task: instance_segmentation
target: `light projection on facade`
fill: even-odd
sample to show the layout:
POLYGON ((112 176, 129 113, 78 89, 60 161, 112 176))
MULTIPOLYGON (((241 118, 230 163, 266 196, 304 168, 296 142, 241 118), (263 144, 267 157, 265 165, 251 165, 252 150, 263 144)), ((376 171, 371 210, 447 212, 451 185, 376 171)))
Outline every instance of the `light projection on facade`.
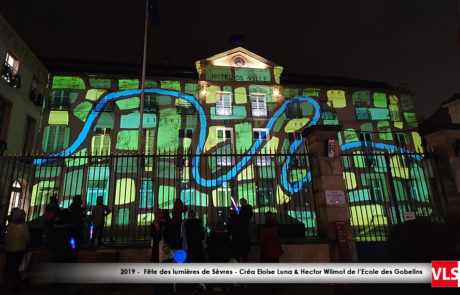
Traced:
MULTIPOLYGON (((178 80, 148 80, 145 96, 143 122, 144 155, 157 155, 155 159, 147 157, 141 163, 132 154, 138 152, 140 91, 138 79, 67 77, 53 77, 52 89, 60 99, 69 97, 72 107, 56 109, 49 113, 42 144, 45 152, 53 154, 35 160, 34 164, 44 172, 37 176, 33 188, 31 204, 37 207, 45 203, 56 190, 62 190, 64 201, 62 205, 67 207, 72 195, 86 194, 86 203, 94 204, 97 195, 102 195, 106 203, 114 207, 110 222, 117 226, 149 225, 153 217, 153 208, 171 209, 176 198, 180 198, 188 206, 220 208, 231 207, 232 201, 244 196, 260 215, 267 211, 283 212, 294 221, 304 224, 306 228, 316 228, 316 213, 305 198, 306 190, 311 190, 312 177, 308 161, 296 158, 297 153, 306 153, 302 130, 315 125, 345 125, 339 134, 340 148, 343 155, 343 173, 350 210, 352 226, 383 225, 393 223, 400 213, 408 210, 401 205, 410 199, 419 204, 428 202, 428 176, 420 167, 423 158, 421 154, 409 154, 409 149, 423 153, 420 136, 413 128, 417 126, 411 98, 407 95, 378 90, 313 87, 284 87, 270 85, 276 80, 268 69, 252 69, 246 72, 207 67, 211 70, 202 75, 209 78, 204 89, 202 83, 178 80), (387 209, 383 204, 388 197, 388 184, 391 180, 397 192, 396 200, 399 204, 393 204, 387 209), (118 157, 110 163, 87 158, 89 154, 100 157, 109 154, 118 157), (384 162, 384 153, 407 154, 411 161, 407 162, 404 157, 390 156, 384 162), (54 178, 62 174, 64 186, 59 187, 54 178), (249 76, 266 77, 259 81, 246 81, 249 76), (372 161, 364 153, 369 150, 375 153, 372 161), (135 178, 140 169, 143 175, 140 181, 135 178), (383 192, 379 192, 375 187, 381 187, 383 192), (228 154, 237 156, 219 156, 228 154)), ((203 219, 214 213, 204 210, 200 213, 203 219)), ((431 212, 420 210, 419 215, 428 216, 431 212)))

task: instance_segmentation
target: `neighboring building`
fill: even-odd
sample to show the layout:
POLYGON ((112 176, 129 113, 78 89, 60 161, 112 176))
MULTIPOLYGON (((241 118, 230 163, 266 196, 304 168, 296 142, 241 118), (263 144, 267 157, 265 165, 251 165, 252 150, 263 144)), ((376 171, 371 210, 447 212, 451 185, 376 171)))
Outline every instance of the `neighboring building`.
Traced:
POLYGON ((0 14, 0 60, 2 60, 0 78, 0 140, 7 143, 7 153, 29 153, 36 150, 36 139, 39 129, 44 93, 48 76, 47 70, 34 54, 20 38, 0 14))
POLYGON ((428 149, 432 151, 438 156, 440 164, 443 168, 439 172, 446 190, 447 200, 448 205, 445 209, 448 214, 459 216, 460 212, 460 94, 454 94, 451 98, 443 103, 440 108, 427 119, 422 122, 421 131, 424 137, 428 149))
MULTIPOLYGON (((9 154, 27 154, 37 150, 37 139, 39 131, 45 89, 48 76, 48 71, 0 14, 0 147, 0 155, 9 154)), ((9 200, 8 208, 19 207, 26 207, 29 201, 26 197, 28 192, 29 178, 31 171, 29 163, 12 163, 1 157, 0 162, 1 167, 0 174, 0 205, 4 205, 9 200)), ((2 210, 0 210, 0 223, 2 216, 2 210)))
MULTIPOLYGON (((262 213, 269 210, 284 214, 281 222, 300 224, 309 230, 306 235, 315 236, 317 218, 306 146, 300 134, 311 125, 342 125, 338 143, 347 154, 343 157, 344 175, 350 207, 352 227, 384 226, 400 222, 407 211, 414 212, 419 217, 433 214, 430 207, 433 196, 428 179, 420 165, 420 157, 384 153, 412 151, 423 153, 411 95, 382 83, 330 77, 298 76, 282 76, 283 68, 243 48, 239 47, 195 63, 196 73, 189 69, 152 69, 145 83, 142 146, 138 146, 140 115, 140 76, 124 70, 122 66, 106 66, 96 69, 94 65, 49 65, 51 72, 46 107, 43 118, 41 148, 44 153, 56 155, 36 161, 43 170, 36 173, 31 198, 31 211, 47 203, 51 194, 59 194, 63 206, 67 206, 73 195, 82 194, 89 205, 95 204, 96 196, 101 195, 113 210, 113 217, 108 220, 117 227, 150 225, 154 208, 171 209, 176 198, 180 198, 210 220, 225 218, 232 201, 244 197, 254 206, 257 224, 263 222, 262 213), (68 158, 63 161, 52 161, 63 156, 68 158), (137 153, 148 155, 139 160, 137 153), (183 156, 199 154, 200 158, 183 156), (247 157, 247 153, 263 155, 247 157), (291 156, 295 152, 301 156, 291 156)), ((29 216, 38 216, 39 210, 29 216)))

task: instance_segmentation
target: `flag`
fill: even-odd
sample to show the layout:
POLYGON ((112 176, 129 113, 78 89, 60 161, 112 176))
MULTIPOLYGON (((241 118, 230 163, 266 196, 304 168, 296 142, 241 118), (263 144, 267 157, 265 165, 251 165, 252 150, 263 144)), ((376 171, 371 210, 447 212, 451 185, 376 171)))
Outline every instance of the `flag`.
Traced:
POLYGON ((150 24, 158 26, 160 25, 158 7, 158 1, 156 0, 146 0, 150 2, 148 3, 149 15, 149 20, 150 24))

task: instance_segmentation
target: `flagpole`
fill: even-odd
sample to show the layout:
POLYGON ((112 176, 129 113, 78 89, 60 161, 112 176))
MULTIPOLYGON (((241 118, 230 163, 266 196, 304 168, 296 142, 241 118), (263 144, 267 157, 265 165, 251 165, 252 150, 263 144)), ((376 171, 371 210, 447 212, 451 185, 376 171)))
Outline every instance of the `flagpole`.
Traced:
POLYGON ((149 0, 145 0, 145 13, 144 36, 143 56, 142 69, 141 87, 140 108, 140 117, 139 128, 138 143, 138 147, 139 153, 144 153, 143 144, 143 122, 144 102, 145 80, 146 70, 147 48, 148 25, 149 13, 148 4, 149 6, 149 0))

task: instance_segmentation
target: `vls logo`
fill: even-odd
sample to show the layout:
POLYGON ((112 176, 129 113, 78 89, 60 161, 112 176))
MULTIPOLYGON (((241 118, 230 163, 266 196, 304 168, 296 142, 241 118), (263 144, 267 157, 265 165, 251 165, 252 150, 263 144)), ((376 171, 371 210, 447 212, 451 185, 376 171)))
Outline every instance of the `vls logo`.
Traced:
POLYGON ((432 261, 432 279, 431 283, 432 287, 460 287, 460 271, 459 273, 460 265, 460 261, 432 261))

